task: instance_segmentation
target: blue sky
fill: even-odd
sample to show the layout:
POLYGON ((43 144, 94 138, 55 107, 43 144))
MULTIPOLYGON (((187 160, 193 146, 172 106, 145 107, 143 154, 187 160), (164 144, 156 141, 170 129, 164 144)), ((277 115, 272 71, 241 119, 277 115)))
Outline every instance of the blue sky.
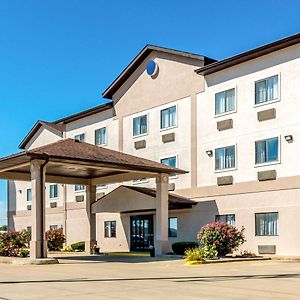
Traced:
MULTIPOLYGON (((0 1, 0 96, 1 110, 0 127, 2 138, 0 146, 0 157, 18 151, 18 144, 38 119, 51 121, 102 103, 101 94, 137 53, 147 44, 153 44, 201 54, 218 59, 224 58, 298 32, 300 28, 299 20, 300 0, 242 1, 205 1, 201 0, 187 1, 172 0, 158 1, 139 1, 65 0, 37 1, 4 0, 0 1)), ((5 182, 0 182, 0 224, 4 222, 5 214, 6 189, 5 182)))

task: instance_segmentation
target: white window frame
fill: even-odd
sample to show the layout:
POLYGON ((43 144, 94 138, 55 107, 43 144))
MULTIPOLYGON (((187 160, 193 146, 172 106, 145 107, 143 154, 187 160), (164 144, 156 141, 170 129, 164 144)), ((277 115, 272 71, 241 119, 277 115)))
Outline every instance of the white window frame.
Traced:
POLYGON ((75 134, 74 136, 74 140, 76 140, 76 137, 82 135, 84 135, 84 141, 82 142, 86 142, 86 132, 81 132, 83 133, 75 134))
POLYGON ((75 184, 74 187, 74 192, 77 193, 81 193, 85 192, 86 188, 84 185, 79 184, 75 184), (80 190, 76 190, 75 186, 77 185, 79 186, 83 186, 84 188, 80 190))
POLYGON ((50 200, 56 200, 58 197, 58 184, 50 184, 49 187, 49 196, 50 200), (57 188, 57 196, 55 197, 51 197, 51 186, 56 186, 57 188))
POLYGON ((254 108, 259 107, 266 105, 267 105, 282 101, 281 100, 281 72, 274 74, 263 78, 255 81, 254 84, 254 89, 253 87, 254 95, 254 108), (278 77, 278 98, 260 103, 256 104, 255 102, 256 98, 256 92, 255 94, 256 88, 256 83, 266 80, 269 78, 276 76, 277 75, 278 77))
POLYGON ((236 226, 236 214, 234 213, 220 213, 216 215, 215 216, 215 222, 220 222, 222 221, 217 221, 217 217, 221 217, 234 216, 234 224, 227 223, 229 222, 227 220, 226 223, 233 226, 236 226))
POLYGON ((279 211, 270 211, 266 212, 259 212, 254 214, 255 220, 254 219, 255 225, 255 237, 263 238, 264 237, 270 238, 274 237, 278 237, 279 235, 279 211), (257 232, 257 224, 256 215, 260 215, 258 214, 277 214, 277 230, 276 234, 272 235, 258 235, 257 232))
POLYGON ((214 93, 214 118, 218 118, 224 116, 232 114, 237 112, 237 94, 238 90, 236 85, 235 87, 227 88, 214 93), (216 105, 215 100, 216 94, 228 91, 229 90, 230 90, 233 89, 235 90, 235 109, 231 111, 226 112, 218 114, 216 114, 216 105))
POLYGON ((218 173, 234 171, 237 170, 238 166, 238 164, 237 157, 238 159, 237 152, 237 143, 229 143, 224 146, 218 147, 217 146, 214 150, 213 156, 214 154, 214 173, 218 173), (230 147, 233 146, 235 147, 235 167, 233 168, 222 169, 216 170, 216 150, 218 149, 230 147))
POLYGON ((178 103, 174 103, 176 104, 169 104, 164 106, 160 108, 159 113, 159 127, 161 132, 164 131, 173 129, 178 127, 178 103), (161 115, 162 117, 161 113, 162 111, 168 109, 172 107, 176 106, 174 107, 176 107, 176 112, 175 125, 169 127, 163 128, 161 128, 161 115))
POLYGON ((255 139, 254 144, 254 166, 255 168, 260 167, 274 165, 281 164, 281 137, 280 135, 276 136, 277 135, 270 137, 270 136, 263 138, 255 139), (256 142, 268 140, 274 138, 278 138, 278 160, 270 162, 268 162, 256 164, 256 142))
POLYGON ((26 203, 31 203, 32 201, 32 188, 26 188, 26 203), (31 190, 31 200, 28 200, 28 190, 31 190))
POLYGON ((107 238, 117 238, 117 220, 105 220, 103 224, 104 224, 104 236, 105 240, 107 238), (111 224, 113 222, 115 222, 115 236, 112 236, 111 228, 111 224), (108 236, 105 236, 106 228, 106 223, 109 223, 110 225, 108 228, 109 228, 109 232, 108 236))
MULTIPOLYGON (((159 163, 161 163, 161 160, 170 158, 175 157, 176 159, 176 164, 175 168, 178 168, 179 163, 178 158, 178 154, 169 154, 171 155, 160 157, 159 159, 159 163)), ((173 175, 175 176, 169 176, 169 179, 177 179, 178 177, 178 175, 173 175)))
POLYGON ((94 141, 96 146, 107 146, 108 142, 108 130, 107 126, 103 126, 99 128, 94 130, 94 141), (103 129, 104 128, 106 129, 105 142, 104 144, 96 144, 96 131, 103 129))
POLYGON ((143 113, 133 116, 132 117, 131 123, 132 129, 132 136, 134 139, 137 138, 141 137, 146 136, 149 134, 149 113, 143 113), (134 135, 134 125, 133 125, 135 117, 136 118, 142 117, 145 116, 147 117, 147 132, 145 133, 140 134, 136 135, 134 135))

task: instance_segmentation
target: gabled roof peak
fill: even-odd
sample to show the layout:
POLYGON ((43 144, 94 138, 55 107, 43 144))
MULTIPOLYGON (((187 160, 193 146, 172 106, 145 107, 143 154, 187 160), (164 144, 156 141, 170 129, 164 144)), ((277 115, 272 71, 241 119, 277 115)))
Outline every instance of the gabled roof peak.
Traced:
POLYGON ((149 44, 147 44, 130 63, 120 74, 102 94, 103 98, 112 99, 113 94, 118 90, 131 75, 143 61, 152 51, 156 51, 175 55, 192 59, 197 59, 195 60, 203 61, 205 65, 209 63, 215 62, 216 60, 206 57, 202 55, 192 53, 173 49, 149 44))

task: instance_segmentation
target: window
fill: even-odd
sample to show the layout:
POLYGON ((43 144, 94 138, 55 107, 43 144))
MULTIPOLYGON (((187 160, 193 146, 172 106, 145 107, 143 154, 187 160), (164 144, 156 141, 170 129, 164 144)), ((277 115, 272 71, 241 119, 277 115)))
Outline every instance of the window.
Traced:
POLYGON ((277 211, 272 213, 256 213, 255 216, 256 235, 259 236, 274 236, 278 235, 278 215, 277 211))
POLYGON ((278 161, 278 137, 274 138, 264 140, 256 141, 255 144, 255 163, 258 164, 266 163, 271 162, 278 161))
POLYGON ((104 224, 105 238, 115 238, 116 236, 116 221, 105 221, 104 224))
POLYGON ((28 188, 27 191, 26 198, 28 202, 31 202, 32 200, 32 192, 31 188, 28 188))
POLYGON ((176 111, 176 106, 173 106, 166 109, 161 110, 161 129, 163 129, 171 127, 176 126, 177 121, 176 120, 177 116, 176 111))
POLYGON ((80 185, 76 184, 75 187, 75 191, 84 191, 85 190, 85 186, 84 185, 80 185))
POLYGON ((84 133, 82 134, 77 135, 73 138, 78 141, 83 142, 85 141, 85 134, 84 133))
POLYGON ((144 116, 141 116, 133 118, 133 136, 136 136, 147 133, 148 132, 147 123, 147 115, 142 115, 144 116))
POLYGON ((106 145, 107 143, 107 137, 106 133, 107 133, 106 127, 102 127, 104 128, 101 128, 97 130, 95 130, 95 145, 106 145))
POLYGON ((276 75, 256 82, 255 85, 255 104, 258 104, 278 99, 278 75, 276 75))
POLYGON ((49 226, 50 230, 57 230, 58 229, 58 225, 51 225, 49 226))
POLYGON ((228 90, 221 92, 215 94, 215 115, 217 115, 232 111, 236 110, 235 109, 235 89, 232 89, 228 90))
POLYGON ((172 156, 174 157, 170 157, 161 159, 161 163, 168 166, 176 168, 177 164, 176 160, 176 156, 172 156))
POLYGON ((168 220, 168 236, 171 237, 177 237, 177 217, 170 217, 168 220))
POLYGON ((227 147, 226 147, 215 149, 215 170, 221 170, 235 168, 235 146, 229 146, 227 147))
POLYGON ((234 226, 235 224, 235 214, 228 214, 226 215, 216 215, 215 217, 215 221, 217 222, 221 222, 228 223, 230 225, 234 226))
POLYGON ((58 196, 58 188, 57 184, 52 184, 54 185, 50 185, 50 198, 57 198, 58 196))

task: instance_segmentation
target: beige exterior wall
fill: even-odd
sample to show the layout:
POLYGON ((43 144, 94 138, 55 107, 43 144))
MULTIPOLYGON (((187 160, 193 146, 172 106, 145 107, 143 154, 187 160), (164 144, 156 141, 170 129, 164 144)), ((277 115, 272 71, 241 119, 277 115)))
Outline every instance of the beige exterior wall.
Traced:
MULTIPOLYGON (((108 144, 104 146, 157 161, 164 157, 177 156, 178 167, 191 172, 169 180, 176 185, 176 193, 195 199, 199 202, 194 208, 169 212, 170 216, 176 216, 178 220, 178 237, 169 239, 170 247, 174 241, 196 240, 196 234, 203 224, 214 221, 217 214, 235 214, 236 224, 240 229, 244 225, 247 241, 242 249, 257 252, 257 245, 276 245, 278 255, 300 255, 300 242, 296 239, 300 209, 300 160, 299 156, 300 146, 299 118, 297 113, 300 109, 300 101, 297 85, 300 80, 300 46, 296 45, 258 58, 207 76, 205 79, 194 72, 203 62, 160 53, 155 51, 143 62, 113 97, 115 108, 67 124, 65 136, 71 138, 78 134, 85 133, 86 142, 94 144, 96 128, 107 127, 108 144), (279 163, 255 166, 254 141, 277 136, 280 141, 280 158, 279 163), (256 106, 254 93, 255 81, 269 77, 275 75, 279 75, 279 100, 256 106), (270 237, 255 237, 255 213, 261 212, 279 212, 278 236, 270 237), (229 171, 215 172, 215 157, 209 157, 205 151, 236 144, 236 169, 229 171), (215 93, 233 88, 236 90, 236 111, 226 115, 215 117, 214 110, 215 93), (165 131, 160 131, 160 110, 173 105, 177 105, 177 126, 165 131), (148 114, 148 134, 133 138, 132 118, 144 114, 148 114), (145 66, 148 59, 153 59, 159 64, 159 75, 154 79, 146 74, 145 66), (276 170, 277 177, 276 181, 258 182, 257 171, 276 170), (257 112, 272 108, 276 108, 276 119, 259 122, 257 118, 257 112), (232 175, 234 179, 233 185, 221 187, 217 186, 217 177, 232 175), (233 119, 233 129, 217 131, 217 121, 233 119), (160 136, 166 133, 175 133, 175 141, 164 144, 160 136), (146 140, 146 149, 134 149, 134 141, 146 140), (284 135, 293 135, 294 139, 293 143, 286 143, 284 135)), ((150 197, 139 198, 136 193, 116 194, 113 204, 108 203, 107 212, 97 214, 97 239, 102 251, 128 251, 130 246, 130 214, 119 214, 117 204, 127 205, 128 210, 151 208, 154 200, 150 197), (104 238, 104 221, 117 220, 117 238, 104 238)), ((50 199, 46 198, 47 214, 47 226, 65 224, 68 244, 82 240, 88 235, 88 226, 84 204, 75 202, 76 195, 84 195, 86 192, 74 192, 74 186, 65 186, 59 185, 58 208, 50 208, 50 199), (66 224, 64 222, 63 201, 67 202, 66 224)), ((18 182, 9 186, 10 220, 17 230, 30 226, 30 212, 27 211, 26 192, 29 183, 18 182)), ((61 139, 54 132, 41 128, 27 148, 35 147, 61 139)), ((98 189, 99 193, 108 193, 118 185, 109 185, 98 189)), ((141 186, 155 187, 154 181, 150 180, 141 186)))
MULTIPOLYGON (((123 122, 124 133, 123 148, 124 152, 156 161, 160 161, 161 159, 175 156, 177 161, 177 167, 186 170, 191 170, 191 141, 190 137, 191 133, 191 127, 190 118, 186 118, 190 114, 191 102, 191 98, 187 97, 173 102, 146 110, 142 112, 124 117, 123 122), (177 125, 173 127, 165 129, 160 129, 160 110, 176 105, 177 115, 177 125), (148 133, 137 136, 133 136, 133 118, 137 117, 142 115, 147 115, 148 121, 148 133), (162 136, 171 133, 175 133, 175 141, 167 143, 163 143, 162 136), (134 144, 136 142, 146 140, 146 148, 140 149, 135 149, 134 144)), ((176 189, 190 188, 191 184, 191 173, 172 177, 170 178, 170 182, 175 183, 176 189)), ((155 186, 155 180, 153 179, 142 185, 153 187, 155 186)))
POLYGON ((198 116, 203 116, 198 118, 198 187, 216 185, 216 177, 221 176, 233 175, 235 182, 244 182, 257 180, 257 172, 272 169, 276 169, 278 177, 285 177, 299 175, 300 159, 298 155, 300 148, 299 118, 297 112, 300 108, 299 94, 296 85, 300 78, 300 46, 294 46, 239 65, 206 77, 206 83, 205 92, 198 94, 198 116), (255 166, 255 141, 273 137, 279 137, 280 158, 277 164, 259 166, 255 166), (255 82, 274 75, 279 75, 279 100, 262 105, 255 105, 255 82), (229 145, 236 145, 236 171, 214 172, 214 157, 208 157, 205 151, 229 145), (215 94, 232 88, 236 88, 236 112, 219 117, 215 117, 215 94), (273 108, 276 108, 276 119, 259 122, 257 118, 257 112, 273 108), (233 120, 233 128, 218 132, 216 123, 230 118, 233 120), (293 135, 294 143, 287 143, 284 138, 285 135, 293 135))

